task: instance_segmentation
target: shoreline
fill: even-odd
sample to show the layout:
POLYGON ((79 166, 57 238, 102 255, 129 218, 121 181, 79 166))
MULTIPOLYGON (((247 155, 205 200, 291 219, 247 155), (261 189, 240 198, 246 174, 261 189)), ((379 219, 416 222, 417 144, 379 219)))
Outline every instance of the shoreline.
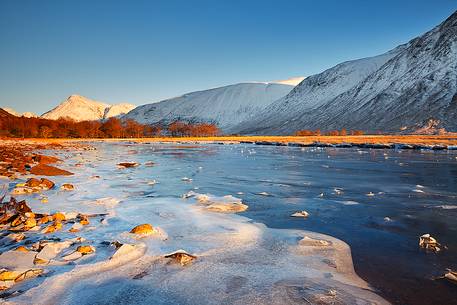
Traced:
POLYGON ((301 147, 322 147, 345 148, 386 149, 439 150, 457 150, 457 135, 362 135, 360 136, 230 136, 208 137, 166 137, 144 138, 54 138, 50 139, 36 138, 28 138, 22 139, 8 138, 0 139, 0 143, 4 142, 13 141, 19 143, 30 142, 44 144, 90 142, 121 142, 125 141, 137 143, 165 143, 188 144, 248 144, 278 146, 301 147))

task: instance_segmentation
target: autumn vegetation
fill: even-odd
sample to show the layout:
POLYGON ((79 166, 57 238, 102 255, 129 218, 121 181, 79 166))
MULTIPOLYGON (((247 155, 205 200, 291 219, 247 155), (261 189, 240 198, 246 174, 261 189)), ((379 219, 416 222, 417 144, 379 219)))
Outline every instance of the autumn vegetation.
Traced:
POLYGON ((348 136, 346 135, 358 136, 362 135, 365 133, 361 130, 354 130, 348 131, 344 128, 340 130, 332 130, 324 132, 323 131, 322 133, 320 129, 314 130, 300 130, 296 132, 295 133, 296 136, 319 136, 323 135, 330 136, 348 136))
POLYGON ((11 116, 0 117, 0 137, 28 138, 131 138, 154 137, 168 136, 179 137, 189 137, 218 136, 219 130, 215 124, 199 123, 193 124, 182 122, 174 122, 168 125, 154 125, 142 124, 130 119, 122 120, 118 118, 111 118, 105 121, 85 121, 79 122, 69 119, 50 120, 41 118, 31 118, 11 116))

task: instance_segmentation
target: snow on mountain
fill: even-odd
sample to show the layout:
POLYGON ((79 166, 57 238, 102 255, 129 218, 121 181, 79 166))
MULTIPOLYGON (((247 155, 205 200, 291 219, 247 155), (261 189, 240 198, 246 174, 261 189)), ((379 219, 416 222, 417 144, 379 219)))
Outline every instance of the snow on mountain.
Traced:
POLYGON ((37 115, 31 112, 26 112, 22 113, 22 114, 17 112, 11 108, 5 107, 6 108, 1 108, 5 111, 15 116, 21 117, 22 116, 27 118, 38 117, 37 115))
POLYGON ((76 121, 93 120, 98 120, 120 115, 124 114, 136 106, 129 104, 123 104, 111 105, 93 100, 79 95, 72 95, 63 102, 53 109, 43 114, 41 117, 47 119, 71 118, 76 121))
POLYGON ((105 109, 104 114, 104 118, 107 119, 107 118, 119 116, 127 113, 135 108, 136 106, 131 104, 125 103, 119 103, 121 104, 116 104, 109 107, 105 109))
POLYGON ((11 118, 15 116, 15 115, 10 112, 11 109, 7 108, 0 108, 0 118, 11 118))
POLYGON ((34 118, 38 117, 38 115, 32 112, 26 112, 22 113, 22 116, 28 118, 34 118))
POLYGON ((7 112, 13 115, 14 116, 21 116, 21 114, 17 112, 13 109, 8 107, 3 107, 2 109, 7 112))
POLYGON ((292 77, 294 78, 289 78, 285 80, 281 80, 273 81, 271 82, 274 83, 283 84, 295 86, 302 82, 305 78, 306 77, 292 77))
POLYGON ((431 119, 440 122, 440 126, 453 131, 457 130, 457 11, 443 23, 421 36, 382 55, 343 63, 321 73, 307 78, 297 86, 285 97, 273 103, 254 118, 233 128, 233 132, 268 134, 289 134, 300 129, 360 129, 371 132, 376 131, 397 132, 409 126, 419 125, 431 119))
POLYGON ((293 86, 273 83, 241 83, 202 91, 193 92, 177 97, 169 99, 156 103, 140 106, 129 112, 124 118, 130 118, 142 123, 167 123, 178 120, 190 122, 208 122, 215 123, 222 129, 230 127, 250 118, 274 101, 284 96, 289 93, 293 86))

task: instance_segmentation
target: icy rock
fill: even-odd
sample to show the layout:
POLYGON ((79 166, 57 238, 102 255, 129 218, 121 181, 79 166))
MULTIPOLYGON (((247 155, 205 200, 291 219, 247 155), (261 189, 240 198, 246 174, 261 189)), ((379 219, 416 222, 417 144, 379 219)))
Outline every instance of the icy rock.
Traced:
POLYGON ((53 213, 52 217, 54 221, 65 221, 66 219, 65 214, 63 213, 58 212, 54 214, 53 213))
POLYGON ((210 194, 201 194, 191 191, 183 195, 183 198, 194 198, 199 204, 204 205, 207 210, 215 212, 230 213, 234 213, 241 212, 247 210, 248 206, 242 203, 242 199, 229 195, 221 197, 214 196, 210 194))
POLYGON ((117 164, 119 168, 131 168, 139 166, 139 163, 135 162, 122 162, 117 164))
POLYGON ((41 232, 45 234, 50 233, 54 233, 52 232, 58 231, 62 229, 62 223, 58 221, 55 221, 55 222, 42 230, 41 232))
POLYGON ((315 239, 307 236, 305 236, 299 241, 299 245, 303 246, 316 247, 326 247, 331 245, 332 243, 328 241, 319 239, 315 239))
POLYGON ((68 241, 58 242, 53 242, 45 243, 43 247, 40 252, 36 255, 36 258, 43 261, 48 262, 56 257, 59 253, 65 249, 69 248, 76 240, 66 240, 68 241))
POLYGON ((177 263, 181 264, 181 266, 184 266, 190 263, 197 258, 196 256, 192 255, 181 249, 178 250, 173 252, 165 255, 164 257, 166 258, 170 258, 171 259, 177 263))
POLYGON ((296 212, 291 215, 291 217, 301 217, 305 218, 309 216, 309 213, 308 212, 303 210, 303 211, 296 212))
POLYGON ((117 205, 120 201, 119 199, 112 197, 106 197, 102 198, 96 199, 94 203, 98 205, 103 205, 107 207, 113 207, 117 205))
POLYGON ((121 244, 117 249, 115 253, 112 255, 110 259, 115 259, 128 254, 129 253, 130 253, 138 247, 137 245, 125 244, 121 244))
POLYGON ((419 246, 424 249, 433 251, 434 252, 439 252, 441 249, 441 245, 437 242, 438 241, 429 234, 425 234, 421 236, 420 237, 419 242, 419 246))
POLYGON ((258 195, 265 196, 270 196, 272 195, 266 192, 259 192, 258 195))
POLYGON ((457 284, 457 272, 454 271, 450 269, 448 269, 444 276, 444 278, 455 284, 457 284))
POLYGON ((95 252, 96 251, 94 247, 89 245, 81 245, 75 250, 78 252, 79 252, 84 255, 90 254, 95 252))
POLYGON ((64 183, 63 185, 62 183, 61 190, 69 191, 74 190, 74 186, 73 185, 68 183, 64 183))

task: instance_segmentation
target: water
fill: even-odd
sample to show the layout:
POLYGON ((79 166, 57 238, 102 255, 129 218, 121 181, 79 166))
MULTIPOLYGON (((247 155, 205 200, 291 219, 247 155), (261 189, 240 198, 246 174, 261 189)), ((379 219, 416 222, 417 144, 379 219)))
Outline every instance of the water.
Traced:
MULTIPOLYGON (((292 263, 301 264, 289 248, 296 243, 300 230, 308 230, 333 236, 350 244, 356 272, 390 302, 398 304, 457 304, 457 287, 445 281, 431 279, 443 274, 446 268, 457 269, 457 155, 451 151, 409 151, 279 147, 246 145, 168 145, 162 144, 96 143, 97 150, 82 153, 59 152, 59 156, 67 158, 65 168, 76 173, 73 177, 53 179, 58 183, 71 182, 78 188, 74 193, 50 191, 48 204, 42 204, 37 196, 26 197, 34 211, 48 212, 52 210, 95 212, 109 212, 108 224, 83 233, 84 237, 97 242, 116 239, 126 241, 132 240, 125 232, 138 223, 150 222, 161 226, 171 237, 166 241, 150 240, 146 242, 150 254, 166 253, 184 245, 190 253, 210 253, 217 247, 225 265, 216 260, 195 265, 191 271, 167 270, 165 278, 162 265, 145 261, 133 269, 145 274, 144 280, 134 281, 107 277, 98 279, 99 284, 75 283, 66 300, 68 304, 83 302, 95 304, 96 290, 119 291, 108 301, 129 303, 154 302, 158 304, 178 303, 197 304, 203 300, 190 293, 188 282, 215 272, 213 281, 201 286, 215 301, 233 303, 240 300, 265 304, 261 290, 271 284, 269 277, 278 278, 272 287, 273 297, 267 300, 304 304, 307 295, 297 283, 283 280, 286 276, 300 277, 300 272, 310 272, 303 276, 314 278, 313 270, 294 270, 292 263), (230 194, 242 199, 250 208, 239 216, 195 212, 181 196, 191 190, 220 196, 230 194), (424 252, 418 248, 418 236, 428 232, 449 249, 437 254, 424 252), (233 263, 234 257, 219 249, 238 250, 246 270, 235 272, 241 262, 233 263), (137 168, 118 170, 116 163, 130 161, 144 164, 137 168), (94 204, 94 200, 110 196, 120 201, 105 205, 94 204), (292 213, 305 209, 311 215, 306 219, 289 217, 292 213), (216 282, 235 293, 222 292, 214 287, 216 282), (225 234, 237 231, 236 238, 226 239, 225 234), (265 268, 255 257, 265 255, 265 268), (261 278, 262 268, 271 274, 261 278), (255 278, 257 285, 243 283, 255 278), (156 162, 154 166, 143 166, 148 161, 156 162), (145 288, 154 296, 144 295, 145 288), (219 274, 233 274, 228 279, 219 274), (287 298, 279 294, 288 290, 287 298), (193 181, 182 181, 186 176, 193 181), (256 293, 246 290, 255 288, 256 293), (254 243, 256 247, 246 249, 254 243)), ((101 261, 107 257, 101 249, 97 257, 87 259, 87 264, 101 261)), ((313 289, 332 284, 333 279, 318 280, 313 289)))

